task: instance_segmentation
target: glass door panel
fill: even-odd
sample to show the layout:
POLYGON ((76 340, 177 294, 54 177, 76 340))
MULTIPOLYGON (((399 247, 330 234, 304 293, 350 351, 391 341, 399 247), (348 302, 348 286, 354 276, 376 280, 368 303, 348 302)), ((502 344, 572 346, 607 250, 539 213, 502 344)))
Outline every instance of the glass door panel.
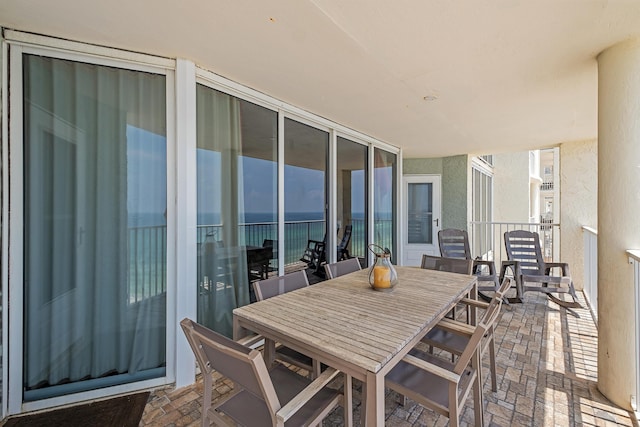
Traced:
POLYGON ((24 367, 23 371, 24 401, 31 401, 113 385, 164 376, 166 357, 166 202, 167 195, 166 86, 166 76, 31 55, 23 55, 24 125, 24 367))
POLYGON ((395 265, 398 261, 396 257, 397 251, 397 242, 395 230, 396 228, 396 212, 397 197, 396 193, 397 159, 396 155, 375 147, 374 156, 374 241, 372 242, 384 248, 389 248, 392 253, 392 261, 395 265))
MULTIPOLYGON (((324 242, 326 237, 327 199, 326 192, 329 133, 287 118, 284 123, 284 153, 285 165, 284 170, 285 234, 285 265, 297 262, 303 257, 309 239, 324 242)), ((318 265, 312 267, 318 272, 322 272, 318 265)), ((323 256, 318 262, 325 260, 323 256)))
POLYGON ((251 282, 265 277, 277 267, 277 113, 267 109, 202 85, 197 85, 197 191, 198 259, 197 264, 198 322, 227 336, 232 336, 232 309, 255 301, 251 282))
POLYGON ((340 228, 338 241, 339 245, 337 258, 346 257, 359 257, 362 266, 366 265, 368 259, 367 254, 367 179, 367 147, 344 138, 337 137, 337 215, 338 227, 340 228), (351 225, 351 236, 347 243, 345 236, 351 225), (339 246, 345 243, 344 249, 339 246))

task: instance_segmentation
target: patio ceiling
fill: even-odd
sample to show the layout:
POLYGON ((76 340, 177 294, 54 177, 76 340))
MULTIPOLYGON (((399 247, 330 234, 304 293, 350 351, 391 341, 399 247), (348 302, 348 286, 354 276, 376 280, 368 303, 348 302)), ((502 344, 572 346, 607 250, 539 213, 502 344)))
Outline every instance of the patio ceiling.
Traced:
POLYGON ((597 135, 597 54, 611 45, 640 35, 640 2, 633 0, 491 0, 390 2, 385 0, 239 1, 202 0, 160 1, 1 0, 0 5, 0 25, 8 28, 159 55, 191 59, 202 67, 284 101, 404 149, 404 157, 434 157, 467 153, 480 154, 537 148, 575 140, 594 139, 597 135))

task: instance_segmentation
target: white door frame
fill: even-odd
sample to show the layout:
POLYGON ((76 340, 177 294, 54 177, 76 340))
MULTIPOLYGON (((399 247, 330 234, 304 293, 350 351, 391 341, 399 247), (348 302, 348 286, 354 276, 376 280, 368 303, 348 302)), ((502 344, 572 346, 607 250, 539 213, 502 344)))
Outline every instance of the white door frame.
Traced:
POLYGON ((439 255, 439 250, 437 240, 438 231, 441 229, 441 175, 427 174, 423 175, 403 175, 403 209, 402 228, 401 243, 403 250, 402 265, 420 265, 421 254, 439 255), (421 184, 419 183, 432 184, 432 196, 433 200, 432 209, 433 227, 431 244, 408 244, 408 210, 409 196, 408 192, 409 184, 421 184))

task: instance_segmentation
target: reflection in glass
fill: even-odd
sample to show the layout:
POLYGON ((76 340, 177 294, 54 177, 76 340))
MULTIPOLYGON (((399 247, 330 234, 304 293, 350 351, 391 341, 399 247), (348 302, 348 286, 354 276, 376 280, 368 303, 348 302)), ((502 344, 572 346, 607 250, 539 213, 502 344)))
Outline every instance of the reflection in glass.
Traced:
POLYGON ((276 112, 198 84, 197 89, 197 196, 198 253, 197 274, 198 303, 197 316, 199 323, 228 336, 232 336, 232 309, 256 300, 250 282, 264 277, 277 266, 277 116, 276 112))
MULTIPOLYGON (((367 155, 367 146, 359 144, 341 137, 337 137, 337 223, 341 230, 339 234, 339 244, 345 240, 344 236, 348 226, 352 226, 350 241, 346 247, 345 256, 359 257, 362 265, 366 265, 367 260, 366 245, 367 229, 366 225, 367 199, 366 175, 367 155)), ((342 255, 338 253, 338 258, 342 255)))
POLYGON ((285 264, 297 262, 303 254, 309 239, 321 241, 325 240, 326 220, 327 216, 326 189, 329 134, 325 132, 290 119, 285 119, 284 128, 284 152, 285 164, 284 179, 285 191, 284 195, 285 207, 285 264))
POLYGON ((395 154, 387 152, 375 147, 374 156, 374 242, 383 248, 388 247, 392 253, 392 262, 397 263, 396 255, 397 251, 395 230, 396 218, 396 179, 397 157, 395 154))
POLYGON ((37 56, 24 55, 24 273, 24 400, 30 401, 123 383, 164 376, 166 357, 166 150, 166 84, 164 76, 37 56))

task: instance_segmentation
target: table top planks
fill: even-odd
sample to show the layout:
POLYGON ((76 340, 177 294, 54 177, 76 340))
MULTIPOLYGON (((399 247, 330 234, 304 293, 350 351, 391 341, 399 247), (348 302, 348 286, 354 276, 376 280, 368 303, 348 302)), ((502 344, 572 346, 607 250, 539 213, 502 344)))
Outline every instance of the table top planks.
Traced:
POLYGON ((355 368, 376 373, 394 356, 419 334, 424 334, 448 312, 476 283, 476 279, 472 276, 422 269, 414 267, 396 267, 399 280, 397 286, 390 292, 373 291, 368 282, 368 270, 359 271, 262 301, 235 309, 234 316, 244 324, 276 337, 286 337, 303 349, 312 349, 344 362, 355 368))

